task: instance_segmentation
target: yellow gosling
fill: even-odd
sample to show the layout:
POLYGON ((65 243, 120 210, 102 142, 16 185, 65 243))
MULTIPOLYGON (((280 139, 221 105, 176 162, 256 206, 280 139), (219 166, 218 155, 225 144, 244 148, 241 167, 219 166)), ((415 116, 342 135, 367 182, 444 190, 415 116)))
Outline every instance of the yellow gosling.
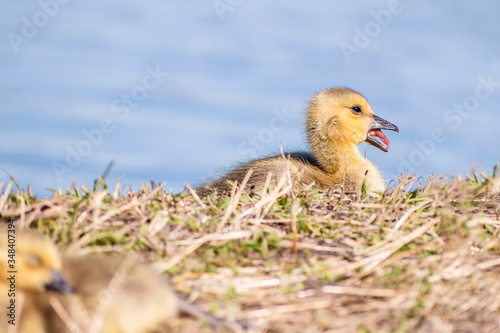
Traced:
POLYGON ((198 193, 205 195, 214 191, 221 193, 228 192, 231 188, 230 182, 241 184, 249 169, 254 170, 245 188, 249 191, 260 193, 265 183, 267 175, 272 172, 274 183, 279 179, 289 170, 291 175, 304 184, 314 183, 317 188, 326 189, 341 186, 347 191, 354 191, 360 194, 364 181, 369 187, 368 193, 372 195, 386 190, 386 183, 382 174, 376 166, 359 152, 357 145, 366 142, 386 152, 390 147, 389 139, 380 131, 384 129, 399 132, 398 127, 387 121, 375 115, 370 105, 364 96, 353 90, 346 88, 332 88, 317 93, 311 100, 307 111, 306 124, 307 136, 312 152, 289 153, 256 160, 242 164, 218 179, 198 188, 198 193), (380 138, 382 142, 378 141, 375 137, 380 138))

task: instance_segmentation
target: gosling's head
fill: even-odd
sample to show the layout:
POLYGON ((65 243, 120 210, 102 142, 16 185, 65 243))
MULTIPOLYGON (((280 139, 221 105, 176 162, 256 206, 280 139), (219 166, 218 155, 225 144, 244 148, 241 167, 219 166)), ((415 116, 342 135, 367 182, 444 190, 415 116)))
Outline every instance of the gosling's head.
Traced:
POLYGON ((8 234, 8 230, 1 230, 0 235, 0 283, 5 283, 10 285, 9 277, 15 276, 16 289, 21 290, 35 292, 40 292, 48 290, 54 290, 59 292, 68 293, 74 291, 73 287, 66 281, 61 271, 62 265, 59 253, 56 247, 51 241, 39 234, 28 231, 19 231, 14 234, 8 234), (15 257, 11 256, 15 253, 15 257))
POLYGON ((389 140, 381 131, 381 129, 393 130, 399 132, 397 126, 375 115, 370 105, 365 97, 356 91, 346 88, 332 88, 317 93, 312 99, 308 110, 307 119, 307 131, 309 141, 313 149, 321 143, 326 143, 337 146, 342 146, 357 145, 362 142, 366 142, 386 152, 390 146, 389 140), (375 137, 381 138, 382 142, 375 139, 375 137))

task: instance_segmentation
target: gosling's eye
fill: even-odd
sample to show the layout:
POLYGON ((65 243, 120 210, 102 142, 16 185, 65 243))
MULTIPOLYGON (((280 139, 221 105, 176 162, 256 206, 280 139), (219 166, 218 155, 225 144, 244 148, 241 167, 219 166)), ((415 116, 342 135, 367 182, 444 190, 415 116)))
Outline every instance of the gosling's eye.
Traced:
POLYGON ((352 106, 352 111, 353 113, 358 115, 362 113, 362 111, 360 107, 358 106, 354 106, 353 108, 352 106))

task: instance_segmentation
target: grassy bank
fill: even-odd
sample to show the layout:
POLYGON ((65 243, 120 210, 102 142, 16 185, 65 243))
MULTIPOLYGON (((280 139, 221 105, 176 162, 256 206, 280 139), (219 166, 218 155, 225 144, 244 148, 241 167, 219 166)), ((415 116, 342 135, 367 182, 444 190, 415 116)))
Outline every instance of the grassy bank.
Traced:
MULTIPOLYGON (((189 189, 178 195, 163 192, 161 185, 145 185, 141 191, 123 193, 118 189, 107 189, 104 181, 96 181, 92 190, 83 187, 57 192, 49 199, 35 199, 26 191, 14 191, 11 184, 2 184, 0 206, 3 221, 14 217, 18 227, 35 229, 51 237, 64 252, 138 252, 140 257, 168 276, 175 290, 206 310, 219 316, 244 321, 256 332, 500 332, 500 177, 494 172, 474 174, 464 179, 416 179, 410 176, 403 178, 380 198, 360 197, 334 189, 325 192, 303 187, 288 180, 281 183, 273 191, 252 197, 235 189, 231 195, 200 198, 189 189)), ((201 323, 189 318, 179 318, 170 323, 174 331, 211 331, 201 323)))

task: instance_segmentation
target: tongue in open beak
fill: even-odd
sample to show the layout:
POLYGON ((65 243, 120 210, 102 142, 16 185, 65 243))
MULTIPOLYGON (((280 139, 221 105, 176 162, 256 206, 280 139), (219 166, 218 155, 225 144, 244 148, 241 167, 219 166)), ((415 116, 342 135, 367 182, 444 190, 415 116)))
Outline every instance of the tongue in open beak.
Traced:
POLYGON ((375 122, 373 126, 370 129, 367 134, 366 142, 380 149, 386 153, 390 147, 390 143, 386 136, 380 131, 383 129, 399 132, 399 130, 397 126, 377 116, 373 115, 375 122), (374 138, 376 137, 380 138, 382 142, 381 142, 374 138))

